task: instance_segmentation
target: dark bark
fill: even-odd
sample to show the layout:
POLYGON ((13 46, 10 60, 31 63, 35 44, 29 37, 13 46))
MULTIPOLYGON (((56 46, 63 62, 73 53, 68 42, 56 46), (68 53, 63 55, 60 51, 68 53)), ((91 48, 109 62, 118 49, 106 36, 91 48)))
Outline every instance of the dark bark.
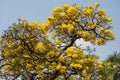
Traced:
POLYGON ((48 80, 55 80, 58 75, 59 75, 59 71, 55 71, 55 73, 53 73, 52 77, 48 80))

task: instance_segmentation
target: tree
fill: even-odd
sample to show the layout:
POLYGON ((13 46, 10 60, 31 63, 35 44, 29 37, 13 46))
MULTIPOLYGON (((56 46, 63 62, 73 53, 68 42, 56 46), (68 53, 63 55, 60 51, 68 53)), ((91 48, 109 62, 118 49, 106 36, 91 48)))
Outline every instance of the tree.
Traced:
POLYGON ((120 64, 119 60, 120 62, 120 52, 114 52, 113 54, 109 55, 108 56, 105 61, 110 62, 112 62, 114 64, 120 64))
POLYGON ((112 74, 108 73, 113 67, 108 63, 102 62, 98 60, 99 56, 92 54, 85 54, 83 50, 77 45, 76 40, 81 39, 81 38, 91 43, 91 44, 104 45, 107 41, 114 40, 114 34, 110 30, 112 18, 106 15, 106 11, 103 9, 98 9, 99 5, 97 2, 95 5, 89 5, 86 7, 80 7, 80 6, 76 4, 71 6, 66 4, 60 7, 60 6, 54 8, 52 15, 48 17, 47 21, 41 24, 41 23, 34 21, 36 22, 28 22, 27 20, 23 19, 19 19, 19 23, 15 23, 11 26, 10 26, 8 30, 4 31, 4 33, 1 37, 0 42, 0 57, 1 65, 0 70, 1 78, 12 79, 14 80, 19 78, 27 80, 74 80, 78 79, 85 80, 109 80, 113 79, 112 74))
POLYGON ((120 80, 120 61, 119 63, 120 59, 120 52, 114 52, 113 54, 109 55, 108 56, 105 61, 106 62, 108 62, 112 64, 113 65, 114 65, 115 70, 114 71, 110 71, 114 74, 114 80, 120 80))

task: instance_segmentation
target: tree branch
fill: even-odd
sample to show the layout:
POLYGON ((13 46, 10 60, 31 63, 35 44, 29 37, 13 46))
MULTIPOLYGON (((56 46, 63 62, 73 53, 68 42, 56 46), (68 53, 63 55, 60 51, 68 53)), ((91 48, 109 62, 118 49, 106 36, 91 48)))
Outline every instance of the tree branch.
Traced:
POLYGON ((70 43, 64 48, 63 47, 63 51, 64 51, 69 47, 73 45, 77 38, 76 39, 76 35, 74 36, 73 37, 70 43))
POLYGON ((19 74, 15 76, 12 80, 14 80, 18 78, 21 74, 19 74))
POLYGON ((55 71, 55 72, 49 80, 55 80, 55 79, 58 75, 59 74, 59 70, 55 71))

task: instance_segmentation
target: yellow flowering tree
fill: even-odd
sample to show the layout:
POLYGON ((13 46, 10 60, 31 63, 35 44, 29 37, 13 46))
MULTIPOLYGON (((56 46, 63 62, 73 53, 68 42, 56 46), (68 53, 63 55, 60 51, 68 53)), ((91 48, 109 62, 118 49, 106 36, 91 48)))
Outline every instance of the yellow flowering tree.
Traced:
POLYGON ((19 22, 14 24, 13 25, 9 27, 9 29, 4 32, 0 39, 0 63, 1 61, 0 68, 0 72, 1 78, 13 79, 14 80, 19 78, 27 80, 79 80, 77 79, 84 80, 112 80, 113 78, 112 74, 110 74, 110 71, 114 69, 111 63, 107 63, 99 61, 98 62, 99 57, 98 55, 90 54, 86 54, 84 53, 85 51, 77 45, 76 40, 81 39, 81 38, 88 42, 92 43, 90 44, 104 45, 107 41, 114 40, 114 36, 113 32, 110 31, 111 26, 110 23, 112 20, 112 18, 106 15, 106 11, 103 9, 99 9, 99 4, 97 3, 94 5, 89 5, 86 7, 81 7, 78 5, 72 5, 72 6, 65 4, 62 6, 55 7, 53 11, 51 16, 48 17, 46 22, 42 23, 40 23, 36 21, 32 22, 28 22, 27 20, 23 19, 19 19, 19 22))

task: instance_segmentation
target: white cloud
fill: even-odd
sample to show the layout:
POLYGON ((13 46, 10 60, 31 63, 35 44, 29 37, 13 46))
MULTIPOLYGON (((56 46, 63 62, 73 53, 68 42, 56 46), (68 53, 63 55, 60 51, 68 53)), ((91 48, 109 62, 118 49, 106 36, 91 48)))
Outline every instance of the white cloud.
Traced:
POLYGON ((88 46, 92 46, 92 44, 91 43, 84 40, 85 39, 79 38, 81 39, 77 39, 76 42, 76 46, 82 48, 86 48, 88 46))

